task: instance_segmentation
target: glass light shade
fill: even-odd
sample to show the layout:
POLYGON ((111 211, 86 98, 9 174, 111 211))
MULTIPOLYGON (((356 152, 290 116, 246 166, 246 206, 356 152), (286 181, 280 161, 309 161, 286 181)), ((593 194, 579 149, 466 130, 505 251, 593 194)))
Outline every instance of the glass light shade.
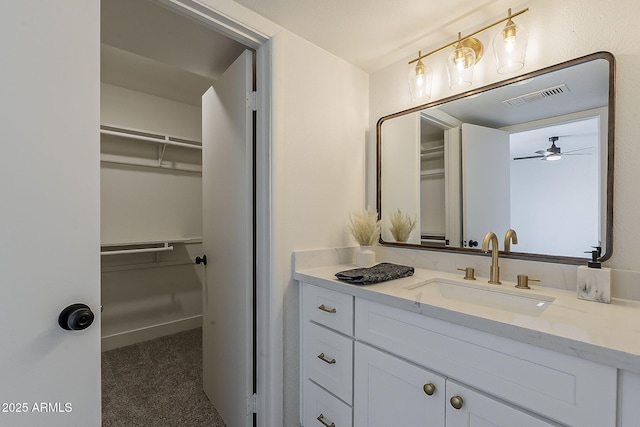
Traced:
POLYGON ((549 161, 556 161, 561 159, 561 155, 559 154, 554 154, 556 153, 552 154, 551 154, 545 157, 544 160, 549 161))
POLYGON ((471 85, 473 80, 473 73, 476 60, 476 56, 473 49, 458 44, 455 49, 447 58, 447 67, 449 78, 449 86, 451 90, 458 90, 463 89, 471 85))
POLYGON ((431 96, 432 78, 432 70, 424 65, 420 59, 415 66, 409 72, 409 76, 408 78, 411 97, 414 102, 424 102, 429 100, 431 96))
POLYGON ((528 34, 526 30, 523 26, 516 24, 510 19, 505 26, 495 37, 493 41, 493 49, 496 61, 497 72, 500 74, 508 74, 519 70, 524 67, 525 61, 526 50, 528 39, 528 34))

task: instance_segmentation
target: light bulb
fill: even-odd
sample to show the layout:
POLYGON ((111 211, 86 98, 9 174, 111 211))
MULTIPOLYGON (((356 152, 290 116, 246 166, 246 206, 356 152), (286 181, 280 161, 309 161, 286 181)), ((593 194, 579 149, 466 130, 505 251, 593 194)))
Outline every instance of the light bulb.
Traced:
POLYGON ((415 67, 412 68, 409 73, 409 83, 411 95, 414 101, 426 101, 430 98, 431 86, 431 69, 425 66, 421 60, 418 60, 415 67))
POLYGON ((510 54, 514 50, 516 43, 516 37, 518 30, 516 26, 510 18, 509 20, 501 32, 501 35, 504 41, 505 45, 505 51, 510 54))
POLYGON ((454 50, 447 58, 447 66, 449 77, 449 87, 453 90, 460 90, 472 84, 473 72, 476 60, 476 56, 474 50, 468 47, 463 46, 460 40, 454 50))
POLYGON ((516 43, 516 39, 515 36, 513 36, 505 39, 505 48, 508 53, 511 53, 514 49, 516 43))
POLYGON ((416 78, 415 76, 416 81, 416 85, 421 88, 424 86, 425 80, 425 67, 421 60, 420 59, 416 65, 415 70, 416 78))

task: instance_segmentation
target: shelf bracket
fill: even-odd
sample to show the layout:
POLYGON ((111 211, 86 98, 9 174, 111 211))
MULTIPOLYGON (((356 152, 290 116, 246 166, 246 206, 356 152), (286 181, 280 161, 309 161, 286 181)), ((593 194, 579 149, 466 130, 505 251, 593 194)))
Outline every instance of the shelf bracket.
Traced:
POLYGON ((169 137, 165 135, 165 142, 158 145, 158 166, 162 166, 162 163, 165 152, 167 145, 168 140, 169 142, 169 137))

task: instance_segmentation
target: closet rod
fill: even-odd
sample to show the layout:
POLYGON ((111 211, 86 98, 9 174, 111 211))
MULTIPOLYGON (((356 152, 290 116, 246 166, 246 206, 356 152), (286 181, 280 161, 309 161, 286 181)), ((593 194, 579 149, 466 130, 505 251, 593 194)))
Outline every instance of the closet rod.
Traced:
POLYGON ((173 246, 169 246, 169 243, 164 243, 163 247, 144 248, 134 249, 130 249, 107 251, 101 251, 100 254, 103 255, 110 255, 131 254, 155 252, 173 251, 173 246))
POLYGON ((185 148, 195 149, 202 150, 202 146, 186 143, 173 141, 166 137, 163 139, 150 137, 128 133, 109 130, 104 129, 100 129, 100 133, 103 134, 117 136, 127 138, 156 143, 177 146, 185 148))

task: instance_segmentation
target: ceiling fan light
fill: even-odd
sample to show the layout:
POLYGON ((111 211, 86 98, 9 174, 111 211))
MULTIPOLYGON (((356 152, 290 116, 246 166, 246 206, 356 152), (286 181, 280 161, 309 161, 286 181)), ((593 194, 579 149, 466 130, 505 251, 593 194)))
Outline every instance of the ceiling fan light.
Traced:
POLYGON ((545 157, 544 160, 549 161, 556 161, 561 159, 562 158, 561 154, 555 153, 554 153, 545 157))

